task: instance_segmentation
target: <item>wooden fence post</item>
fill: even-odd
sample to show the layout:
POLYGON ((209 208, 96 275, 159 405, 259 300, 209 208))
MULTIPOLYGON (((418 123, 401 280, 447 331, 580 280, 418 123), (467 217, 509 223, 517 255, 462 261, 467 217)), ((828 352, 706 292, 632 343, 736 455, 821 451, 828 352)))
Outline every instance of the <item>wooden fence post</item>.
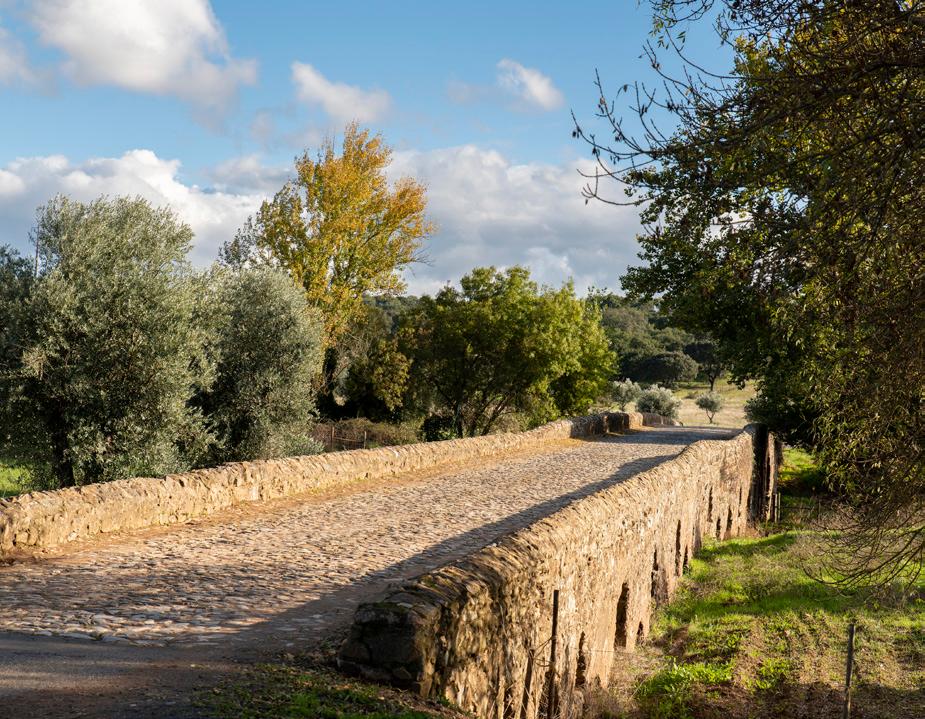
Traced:
POLYGON ((851 710, 851 694, 854 657, 855 634, 856 628, 855 622, 852 621, 849 626, 848 639, 848 646, 846 672, 844 706, 842 715, 843 719, 849 719, 851 710))

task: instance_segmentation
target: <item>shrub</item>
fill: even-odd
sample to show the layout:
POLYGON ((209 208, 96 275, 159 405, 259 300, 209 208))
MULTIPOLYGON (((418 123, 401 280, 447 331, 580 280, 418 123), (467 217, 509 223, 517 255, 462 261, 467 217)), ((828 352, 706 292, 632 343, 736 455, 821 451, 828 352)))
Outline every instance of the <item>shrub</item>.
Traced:
POLYGON ((453 417, 439 414, 433 414, 426 417, 422 426, 422 433, 426 441, 438 441, 457 438, 459 436, 456 430, 456 424, 453 417))
POLYGON ((416 443, 420 441, 416 424, 412 422, 396 423, 375 422, 363 417, 315 424, 312 434, 316 441, 333 451, 361 448, 368 448, 416 443))
POLYGON ((681 405, 681 401, 676 398, 670 389, 655 385, 642 391, 639 397, 636 401, 636 409, 640 412, 653 413, 661 415, 669 418, 676 419, 678 415, 678 411, 681 405))
POLYGON ((629 379, 625 379, 621 381, 615 381, 612 383, 611 398, 619 407, 621 411, 625 411, 628 404, 636 400, 641 394, 642 390, 639 385, 629 379))
POLYGON ((714 415, 723 409, 725 401, 721 395, 715 392, 711 391, 702 394, 698 396, 695 402, 700 409, 704 410, 708 417, 710 424, 714 422, 714 415))

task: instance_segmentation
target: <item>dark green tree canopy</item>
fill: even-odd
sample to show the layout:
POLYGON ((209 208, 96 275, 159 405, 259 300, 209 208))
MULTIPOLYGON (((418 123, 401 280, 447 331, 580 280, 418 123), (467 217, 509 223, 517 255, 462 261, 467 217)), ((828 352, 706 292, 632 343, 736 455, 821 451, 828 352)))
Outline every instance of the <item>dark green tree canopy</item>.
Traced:
POLYGON ((477 268, 461 279, 460 290, 448 286, 432 298, 425 296, 405 319, 400 334, 402 351, 412 360, 409 400, 425 411, 449 416, 458 436, 489 433, 502 417, 516 413, 528 415, 535 424, 559 415, 584 411, 606 391, 614 359, 607 345, 596 310, 575 297, 571 284, 556 290, 536 286, 525 268, 515 267, 502 272, 492 268, 477 268))
POLYGON ((619 201, 640 204, 647 232, 640 237, 644 264, 629 271, 622 284, 638 297, 656 297, 669 318, 690 331, 714 336, 734 379, 757 379, 761 416, 786 437, 815 447, 838 488, 860 512, 858 540, 844 555, 860 560, 857 577, 900 571, 911 561, 922 567, 925 547, 925 321, 925 133, 925 4, 900 0, 816 1, 770 0, 653 0, 656 39, 647 51, 660 72, 659 48, 682 47, 685 25, 710 15, 736 58, 731 72, 709 75, 696 69, 677 78, 665 76, 666 93, 639 92, 642 134, 625 131, 617 105, 602 99, 598 109, 607 141, 578 125, 574 134, 588 141, 599 166, 586 193, 599 198, 609 179, 623 185, 629 194, 619 201), (677 129, 663 133, 649 120, 657 106, 677 120, 677 129), (877 565, 881 555, 897 559, 877 565))
POLYGON ((659 384, 669 388, 675 388, 679 382, 692 380, 696 377, 698 370, 698 364, 685 353, 676 352, 662 352, 657 354, 633 357, 630 362, 624 364, 624 369, 628 377, 635 381, 647 384, 659 384))

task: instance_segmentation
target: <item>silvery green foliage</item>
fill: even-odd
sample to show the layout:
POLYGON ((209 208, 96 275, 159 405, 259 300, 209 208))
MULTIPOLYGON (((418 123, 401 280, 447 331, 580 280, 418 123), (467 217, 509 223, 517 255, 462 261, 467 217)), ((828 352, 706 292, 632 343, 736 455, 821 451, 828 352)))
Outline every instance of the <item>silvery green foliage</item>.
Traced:
POLYGON ((217 269, 202 279, 204 300, 199 312, 203 326, 209 328, 205 354, 213 372, 212 382, 201 390, 194 401, 201 409, 215 437, 212 453, 212 461, 234 461, 316 453, 323 448, 309 436, 314 418, 313 383, 320 371, 322 352, 322 324, 318 311, 307 306, 303 292, 284 272, 266 267, 233 270, 217 269))
POLYGON ((167 209, 156 209, 142 199, 102 198, 86 205, 59 196, 39 210, 34 236, 38 246, 38 272, 14 338, 19 350, 1 379, 7 400, 0 411, 9 434, 4 452, 29 466, 51 487, 136 476, 157 475, 185 469, 209 441, 202 420, 187 402, 193 385, 202 383, 196 359, 203 340, 193 321, 194 295, 187 258, 193 232, 167 209))
POLYGON ((705 411, 708 416, 709 422, 712 424, 716 413, 722 410, 724 403, 724 399, 720 394, 711 391, 700 395, 695 401, 697 407, 705 411))
POLYGON ((681 401, 676 398, 670 389, 654 385, 642 391, 639 397, 636 401, 636 407, 637 411, 657 414, 671 418, 676 419, 678 415, 678 411, 681 405, 681 401))
POLYGON ((640 395, 642 391, 639 385, 629 379, 625 379, 621 381, 616 381, 612 382, 611 398, 619 407, 621 411, 625 411, 628 404, 636 400, 640 395))

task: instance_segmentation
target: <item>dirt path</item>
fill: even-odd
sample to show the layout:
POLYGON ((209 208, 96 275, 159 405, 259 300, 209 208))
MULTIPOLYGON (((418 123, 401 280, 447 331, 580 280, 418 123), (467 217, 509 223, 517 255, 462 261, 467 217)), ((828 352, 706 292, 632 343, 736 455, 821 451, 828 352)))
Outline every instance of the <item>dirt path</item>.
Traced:
POLYGON ((567 504, 671 458, 696 439, 728 437, 728 431, 685 428, 657 428, 621 437, 568 442, 549 449, 471 466, 448 468, 294 500, 251 506, 188 525, 124 536, 45 560, 0 567, 0 717, 61 716, 195 716, 188 700, 189 689, 234 669, 234 661, 251 661, 283 651, 300 651, 336 636, 349 622, 356 606, 398 582, 468 553, 567 504))

